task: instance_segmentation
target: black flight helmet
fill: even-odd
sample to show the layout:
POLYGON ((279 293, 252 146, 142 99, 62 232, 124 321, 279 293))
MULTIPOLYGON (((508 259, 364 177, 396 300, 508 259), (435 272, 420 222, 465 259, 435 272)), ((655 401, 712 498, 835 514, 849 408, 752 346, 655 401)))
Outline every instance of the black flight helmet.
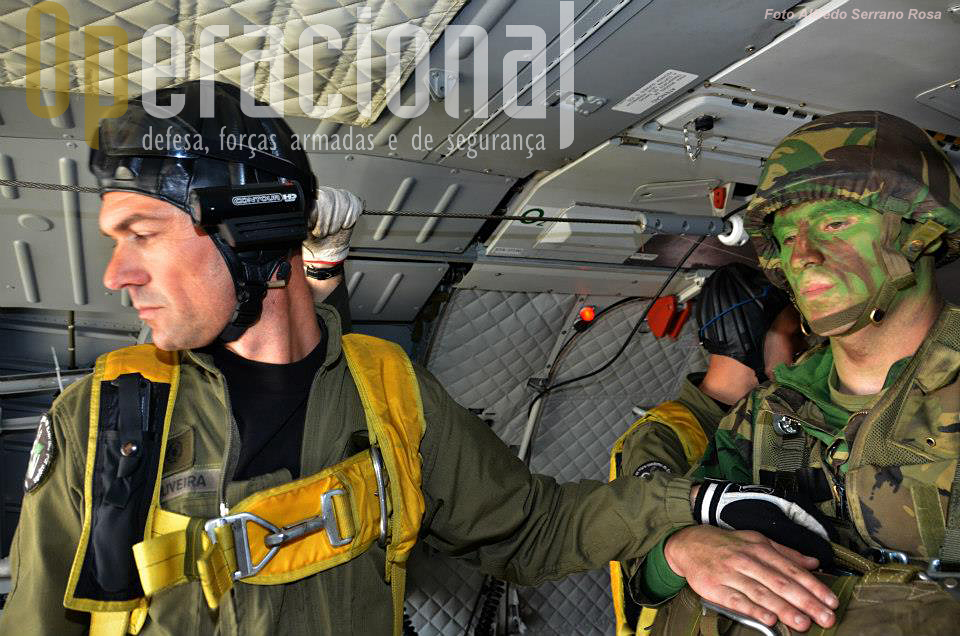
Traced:
POLYGON ((701 344, 709 353, 730 357, 751 368, 761 383, 766 380, 763 347, 766 333, 777 316, 791 302, 786 293, 772 284, 761 271, 741 263, 732 263, 719 268, 707 279, 696 303, 695 310, 701 344))
POLYGON ((316 179, 309 167, 308 159, 285 120, 277 116, 249 117, 241 107, 241 91, 237 86, 221 81, 195 80, 157 91, 149 105, 142 96, 130 102, 124 115, 99 122, 98 147, 90 152, 89 166, 103 192, 124 191, 139 193, 171 203, 191 215, 193 223, 207 232, 222 255, 233 279, 237 300, 235 311, 218 337, 223 343, 235 340, 259 319, 268 286, 285 284, 290 274, 289 257, 306 237, 308 220, 316 201, 316 179), (279 282, 270 284, 275 274, 279 282))

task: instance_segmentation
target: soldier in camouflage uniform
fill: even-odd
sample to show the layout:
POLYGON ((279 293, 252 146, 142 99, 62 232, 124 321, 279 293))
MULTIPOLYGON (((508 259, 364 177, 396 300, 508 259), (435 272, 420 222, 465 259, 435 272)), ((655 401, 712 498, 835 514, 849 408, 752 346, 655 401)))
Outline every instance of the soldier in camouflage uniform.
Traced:
MULTIPOLYGON (((792 132, 770 155, 747 213, 747 225, 764 269, 773 282, 789 290, 811 330, 830 339, 791 366, 778 368, 774 382, 752 392, 722 422, 694 476, 771 486, 820 515, 834 542, 835 563, 820 575, 839 596, 838 622, 828 633, 850 634, 871 633, 940 634, 955 632, 960 621, 960 467, 960 309, 944 304, 933 281, 933 268, 960 256, 960 181, 945 156, 922 130, 903 120, 881 112, 848 112, 822 117, 792 132)), ((696 633, 696 629, 756 633, 711 612, 702 613, 697 595, 687 588, 660 612, 652 633, 696 633)), ((691 571, 682 529, 666 542, 667 563, 679 574, 691 571)), ((747 600, 732 594, 728 606, 770 624, 774 623, 747 600)))

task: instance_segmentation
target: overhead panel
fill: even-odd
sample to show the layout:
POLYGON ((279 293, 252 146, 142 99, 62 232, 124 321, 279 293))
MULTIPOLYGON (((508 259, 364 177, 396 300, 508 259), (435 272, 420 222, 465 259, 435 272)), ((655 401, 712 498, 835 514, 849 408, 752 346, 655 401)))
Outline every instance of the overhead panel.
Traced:
POLYGON ((409 322, 414 318, 449 268, 446 263, 384 261, 356 259, 348 259, 345 264, 345 277, 350 298, 351 317, 357 321, 409 322))
MULTIPOLYGON (((669 275, 669 270, 663 268, 643 267, 580 267, 552 262, 525 262, 519 259, 481 258, 456 286, 463 289, 471 289, 536 293, 562 293, 584 295, 623 296, 653 296, 669 275)), ((689 287, 703 272, 698 270, 677 275, 666 290, 664 294, 676 294, 689 287)))
MULTIPOLYGON (((575 93, 606 100, 603 106, 590 114, 575 114, 573 143, 567 148, 559 148, 560 106, 548 108, 545 119, 512 119, 503 114, 488 120, 467 121, 455 134, 467 134, 476 131, 478 148, 481 136, 486 137, 488 149, 471 158, 466 147, 444 161, 445 165, 461 166, 478 165, 514 166, 531 164, 526 152, 495 148, 493 133, 512 139, 514 135, 535 139, 541 134, 548 142, 547 149, 534 154, 537 168, 554 169, 562 166, 565 159, 576 157, 643 118, 648 113, 665 106, 725 67, 749 55, 751 51, 768 43, 791 24, 767 18, 767 10, 785 9, 796 3, 790 0, 773 3, 756 0, 734 3, 705 3, 692 0, 635 0, 626 3, 608 2, 578 24, 577 39, 610 11, 618 10, 616 17, 574 49, 575 93), (612 108, 670 70, 688 79, 651 100, 645 111, 625 112, 612 108)), ((545 94, 552 97, 561 89, 558 74, 548 74, 545 94)), ((563 52, 558 40, 548 46, 546 60, 553 60, 563 52)), ((494 114, 502 99, 499 93, 491 103, 490 115, 494 114)), ((531 71, 524 69, 520 77, 529 80, 531 71)))
POLYGON ((740 86, 791 101, 823 104, 832 111, 877 109, 905 118, 924 128, 956 135, 960 133, 960 117, 943 91, 938 95, 929 91, 953 83, 957 78, 957 43, 960 38, 960 15, 947 9, 954 4, 942 0, 850 0, 831 2, 816 13, 800 21, 794 29, 743 62, 715 75, 710 81, 740 86), (930 100, 931 95, 943 101, 930 100))
POLYGON ((484 221, 480 220, 445 218, 423 218, 377 215, 375 211, 487 214, 492 212, 515 181, 511 178, 443 167, 399 159, 353 154, 328 154, 310 153, 310 161, 320 183, 350 190, 364 199, 366 213, 360 217, 351 242, 353 247, 462 252, 470 243, 484 221))
POLYGON ((829 107, 800 103, 794 103, 720 85, 712 85, 699 89, 671 108, 659 114, 640 128, 634 129, 628 134, 645 137, 658 131, 662 135, 672 133, 677 143, 686 144, 692 150, 698 143, 695 122, 702 117, 711 118, 711 129, 701 132, 702 146, 711 150, 753 156, 766 157, 776 144, 794 129, 829 111, 829 107))
MULTIPOLYGON (((125 89, 134 96, 149 90, 145 76, 165 67, 173 74, 155 73, 157 87, 210 76, 242 86, 255 86, 254 97, 290 115, 325 112, 329 120, 366 126, 376 120, 390 97, 402 86, 446 26, 467 0, 370 0, 348 3, 335 0, 256 0, 228 3, 217 0, 142 2, 138 0, 103 0, 45 5, 47 14, 58 8, 70 26, 65 42, 69 42, 67 60, 53 54, 62 45, 56 39, 52 18, 39 34, 42 71, 34 81, 43 88, 113 95, 125 90, 113 79, 122 67, 115 55, 120 46, 125 46, 125 89), (398 64, 392 69, 386 68, 387 46, 391 29, 407 25, 421 28, 427 37, 424 43, 410 36, 397 41, 398 64), (99 34, 102 52, 87 56, 84 36, 91 27, 121 28, 128 42, 120 44, 113 35, 99 34), (336 32, 318 31, 317 46, 304 32, 315 26, 331 28, 336 32), (180 35, 171 36, 171 28, 159 32, 157 39, 148 36, 149 29, 168 25, 180 35), (202 36, 205 28, 225 25, 225 33, 211 33, 208 41, 202 36), (359 97, 363 90, 369 91, 369 101, 359 97), (98 75, 88 75, 87 68, 95 69, 98 75), (306 110, 299 100, 306 95, 306 110), (170 44, 180 38, 179 47, 170 44)), ((34 2, 6 2, 0 15, 0 86, 26 87, 28 15, 34 2)))
POLYGON ((630 136, 605 142, 576 161, 529 184, 509 210, 510 214, 527 217, 521 221, 503 222, 485 246, 487 256, 555 259, 589 262, 624 263, 642 248, 651 235, 602 225, 555 223, 537 218, 561 216, 571 206, 611 206, 617 210, 605 210, 601 207, 592 212, 594 218, 614 218, 623 208, 708 216, 715 214, 709 197, 712 188, 727 181, 755 184, 759 176, 760 156, 733 155, 707 149, 692 163, 676 137, 668 132, 649 135, 670 141, 653 141, 631 136, 646 133, 642 130, 630 131, 630 136))

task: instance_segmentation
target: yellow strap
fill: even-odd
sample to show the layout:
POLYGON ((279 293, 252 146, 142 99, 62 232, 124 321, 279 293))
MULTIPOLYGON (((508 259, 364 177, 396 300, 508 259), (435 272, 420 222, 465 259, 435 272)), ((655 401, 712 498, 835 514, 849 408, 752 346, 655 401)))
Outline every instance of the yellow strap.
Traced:
MULTIPOLYGON (((615 443, 611 453, 609 476, 610 482, 617 478, 618 458, 622 453, 627 439, 642 426, 659 423, 670 427, 678 438, 683 448, 686 459, 691 464, 701 459, 707 445, 707 438, 700 423, 689 409, 679 402, 669 401, 650 409, 645 416, 636 421, 615 443)), ((610 561, 611 589, 615 615, 617 636, 630 636, 642 630, 649 630, 655 620, 657 609, 643 607, 636 628, 626 620, 626 602, 623 592, 623 575, 620 563, 616 561, 610 561)))
POLYGON ((659 421, 671 428, 677 436, 683 447, 687 461, 692 464, 700 460, 705 452, 708 440, 700 423, 689 409, 678 402, 670 401, 657 406, 650 410, 645 419, 659 421))
MULTIPOLYGON (((377 444, 382 453, 390 481, 389 493, 392 510, 387 558, 388 563, 403 563, 416 542, 425 507, 421 486, 421 461, 419 447, 425 428, 421 398, 415 374, 409 359, 400 347, 394 343, 360 334, 350 334, 343 337, 343 350, 362 401, 372 442, 377 444)), ((388 567, 386 574, 389 581, 390 572, 388 567)))
POLYGON ((641 611, 637 627, 637 633, 642 635, 650 632, 652 629, 657 616, 658 610, 652 607, 644 607, 641 611))
POLYGON ((122 636, 127 633, 130 619, 130 612, 126 611, 116 612, 98 612, 91 612, 90 628, 89 632, 90 636, 122 636))
POLYGON ((389 579, 393 604, 393 632, 394 636, 401 636, 403 632, 405 589, 406 563, 393 563, 390 569, 389 579))
MULTIPOLYGON (((389 480, 390 540, 388 544, 386 578, 390 583, 394 600, 395 632, 402 629, 405 561, 416 540, 425 506, 421 489, 419 444, 425 428, 422 404, 414 370, 405 353, 396 344, 370 337, 351 334, 342 339, 345 355, 363 403, 372 442, 380 448, 389 480)), ((326 531, 310 534, 280 549, 258 574, 243 579, 245 583, 264 585, 292 582, 347 561, 366 551, 379 536, 380 507, 371 456, 366 451, 312 476, 253 494, 231 508, 230 513, 249 512, 281 528, 322 514, 323 493, 341 489, 347 494, 332 496, 339 536, 354 538, 345 546, 332 546, 326 531)), ((146 596, 170 586, 199 578, 209 607, 216 608, 223 595, 232 587, 236 561, 233 532, 228 525, 217 528, 217 543, 209 542, 202 529, 202 521, 162 510, 155 502, 151 512, 151 536, 133 548, 146 596)), ((245 524, 253 563, 260 562, 269 552, 263 541, 269 530, 253 523, 245 524)), ((130 366, 125 359, 116 361, 108 373, 119 375, 130 366)), ((146 351, 137 353, 140 357, 136 372, 144 373, 146 351)))
POLYGON ((101 381, 111 381, 116 379, 121 375, 132 373, 138 373, 151 382, 170 384, 173 380, 178 359, 176 351, 164 351, 151 344, 144 344, 122 348, 106 354, 101 381))
MULTIPOLYGON (((304 537, 280 549, 258 574, 244 579, 245 583, 264 585, 290 582, 345 562, 366 551, 379 535, 379 507, 375 475, 369 453, 363 452, 317 474, 253 494, 232 507, 231 513, 249 512, 281 528, 322 514, 323 495, 336 490, 344 491, 346 495, 332 495, 336 526, 341 537, 354 537, 351 542, 343 546, 333 546, 325 530, 304 537)), ((158 509, 154 517, 153 537, 134 546, 133 550, 145 595, 151 596, 163 589, 199 578, 210 608, 218 607, 219 599, 233 586, 232 574, 237 569, 233 532, 228 524, 217 528, 217 543, 211 543, 203 530, 203 520, 158 509)), ((268 530, 254 523, 246 523, 252 561, 259 563, 269 551, 264 542, 268 530)))
POLYGON ((229 526, 224 525, 216 529, 217 542, 207 546, 197 563, 198 574, 207 604, 212 609, 217 609, 223 595, 233 587, 233 574, 236 570, 236 559, 234 549, 234 538, 232 530, 229 526))
MULTIPOLYGON (((116 601, 106 601, 76 596, 76 588, 84 566, 93 523, 92 503, 99 431, 100 390, 102 382, 113 380, 123 374, 138 373, 151 382, 170 384, 164 419, 157 465, 163 467, 168 436, 179 385, 179 353, 158 350, 154 345, 147 344, 123 348, 100 356, 96 362, 92 380, 84 482, 83 509, 83 523, 80 538, 68 579, 63 601, 64 607, 94 613, 123 613, 134 612, 131 633, 137 633, 145 620, 147 604, 144 598, 116 601)), ((151 504, 145 525, 145 538, 154 524, 153 517, 158 507, 160 480, 156 479, 153 488, 151 504)))

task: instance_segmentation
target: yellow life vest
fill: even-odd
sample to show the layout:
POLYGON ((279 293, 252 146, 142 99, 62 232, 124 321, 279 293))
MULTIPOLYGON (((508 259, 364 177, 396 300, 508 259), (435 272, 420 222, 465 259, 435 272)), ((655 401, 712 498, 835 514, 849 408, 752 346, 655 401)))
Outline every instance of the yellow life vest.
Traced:
POLYGON ((386 580, 392 585, 394 634, 401 634, 406 561, 418 535, 424 509, 419 448, 425 425, 420 394, 413 367, 403 350, 392 342, 350 333, 342 338, 344 354, 364 409, 372 447, 316 474, 249 495, 221 517, 210 519, 193 518, 162 509, 159 504, 159 477, 172 419, 179 378, 178 352, 164 352, 151 345, 139 345, 108 353, 98 359, 93 378, 84 495, 84 524, 64 598, 64 607, 90 612, 92 636, 137 634, 145 623, 150 597, 164 588, 199 580, 209 607, 217 608, 222 597, 238 579, 248 584, 269 585, 295 581, 351 560, 378 542, 386 546, 386 580), (142 444, 145 464, 136 470, 147 471, 149 498, 142 497, 147 510, 143 527, 134 528, 131 541, 139 588, 129 585, 119 591, 99 588, 89 574, 91 551, 107 548, 91 539, 103 500, 123 502, 126 495, 133 510, 138 505, 123 462, 139 452, 142 444), (115 416, 101 408, 101 387, 109 391, 116 382, 140 383, 139 399, 107 397, 119 412, 121 435, 115 440, 104 434, 101 414, 115 416), (162 402, 163 424, 155 431, 138 432, 138 413, 151 410, 150 403, 162 402), (118 486, 105 488, 102 482, 103 462, 116 469, 118 486), (135 439, 134 443, 124 438, 123 427, 135 439))
MULTIPOLYGON (((702 427, 692 412, 680 402, 668 401, 649 410, 646 415, 635 422, 616 442, 612 450, 609 476, 610 482, 617 478, 623 450, 627 438, 642 426, 653 424, 663 424, 671 428, 681 442, 687 462, 692 464, 700 460, 707 446, 707 439, 702 427)), ((627 601, 624 578, 620 562, 610 561, 611 589, 615 615, 617 636, 631 636, 648 632, 652 626, 657 613, 655 609, 647 607, 641 608, 636 623, 628 618, 627 601)))

